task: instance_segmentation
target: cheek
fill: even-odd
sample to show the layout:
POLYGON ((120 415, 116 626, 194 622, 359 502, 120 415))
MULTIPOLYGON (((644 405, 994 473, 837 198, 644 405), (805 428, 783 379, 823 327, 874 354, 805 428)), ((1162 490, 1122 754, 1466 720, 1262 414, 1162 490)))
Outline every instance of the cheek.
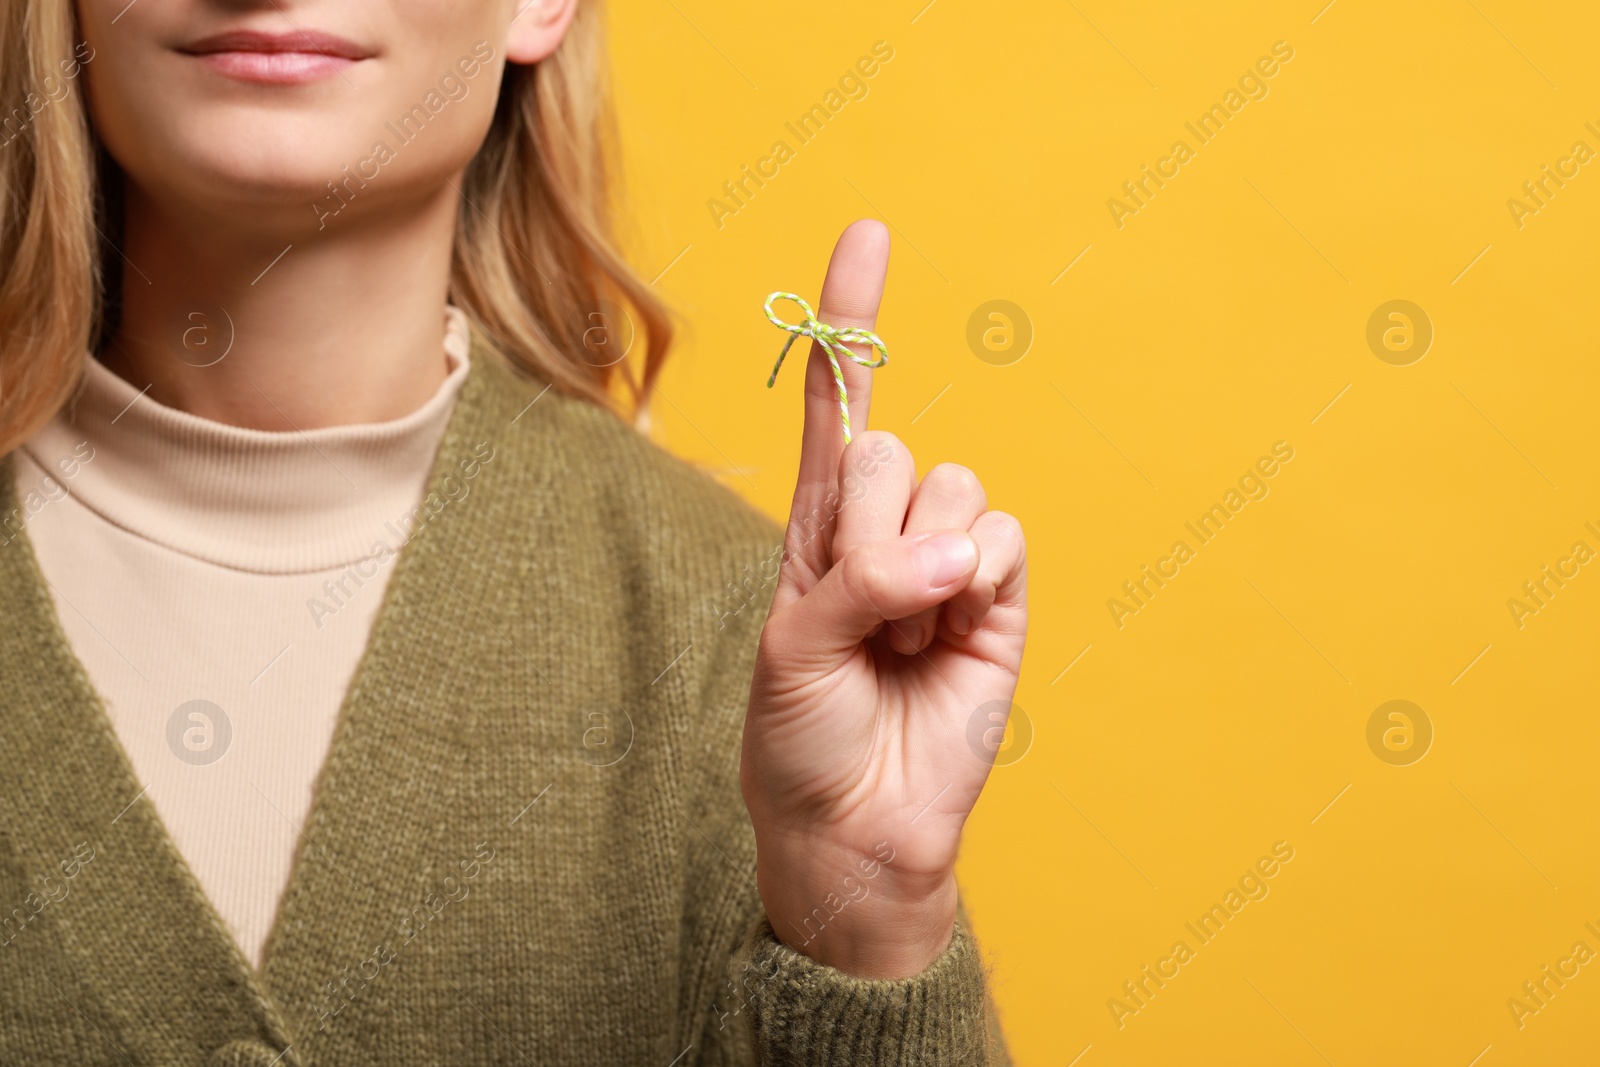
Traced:
POLYGON ((470 46, 445 58, 430 54, 424 61, 410 63, 398 76, 384 79, 381 94, 372 94, 382 102, 357 126, 371 131, 368 137, 351 143, 366 156, 376 141, 384 142, 393 152, 393 160, 384 165, 382 181, 386 187, 409 186, 419 182, 437 181, 461 169, 472 159, 488 131, 495 111, 501 67, 495 59, 477 65, 475 77, 463 77, 457 63, 463 59, 474 60, 470 46))
POLYGON ((359 93, 347 94, 356 113, 349 116, 343 149, 353 160, 371 155, 374 144, 381 141, 393 152, 392 160, 382 167, 380 196, 426 182, 436 183, 466 166, 480 147, 493 121, 503 69, 504 26, 499 24, 498 4, 419 2, 397 4, 398 24, 392 26, 388 50, 366 74, 359 93))
MULTIPOLYGON (((474 97, 489 96, 490 101, 474 110, 492 114, 494 93, 504 60, 508 28, 518 9, 534 5, 525 0, 379 0, 388 13, 383 15, 385 37, 391 42, 397 73, 398 96, 388 102, 395 107, 408 106, 431 89, 447 97, 447 88, 459 97, 450 106, 469 104, 474 97), (447 75, 453 75, 456 86, 439 87, 447 75)), ((535 11, 523 15, 524 24, 535 17, 535 11)))
POLYGON ((115 26, 109 24, 116 11, 106 12, 106 5, 96 0, 81 5, 84 38, 93 51, 95 59, 83 67, 72 91, 86 109, 92 127, 112 158, 143 184, 164 187, 174 184, 175 157, 186 158, 192 153, 181 145, 186 106, 183 92, 173 81, 183 81, 180 58, 156 43, 163 26, 135 21, 137 6, 115 26), (127 34, 116 33, 126 27, 127 34))

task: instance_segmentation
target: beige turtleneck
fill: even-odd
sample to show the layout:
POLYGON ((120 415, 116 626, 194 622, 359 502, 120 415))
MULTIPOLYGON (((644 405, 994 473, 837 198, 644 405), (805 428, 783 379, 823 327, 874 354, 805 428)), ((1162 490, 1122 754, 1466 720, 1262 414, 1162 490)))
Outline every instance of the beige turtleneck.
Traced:
POLYGON ((454 401, 469 366, 466 316, 453 307, 445 309, 447 378, 422 408, 394 421, 309 430, 261 431, 226 425, 163 406, 91 358, 82 392, 15 454, 19 510, 0 532, 3 541, 25 526, 69 642, 102 700, 137 777, 200 884, 252 963, 259 967, 279 898, 302 842, 302 830, 347 686, 364 649, 396 554, 419 522, 418 504, 454 401))

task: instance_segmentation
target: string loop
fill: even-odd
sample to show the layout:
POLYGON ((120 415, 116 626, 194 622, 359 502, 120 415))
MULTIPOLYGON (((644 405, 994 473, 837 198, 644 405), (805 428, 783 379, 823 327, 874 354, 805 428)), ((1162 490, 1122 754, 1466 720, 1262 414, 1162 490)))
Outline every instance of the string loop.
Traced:
POLYGON ((790 334, 772 370, 766 386, 773 387, 778 373, 791 346, 800 337, 809 337, 822 345, 835 378, 845 444, 851 441, 851 432, 847 390, 838 357, 842 356, 870 369, 882 367, 888 362, 888 352, 882 340, 872 331, 856 327, 837 328, 818 320, 811 306, 797 294, 779 291, 768 295, 764 305, 765 314, 772 323, 790 334), (772 304, 781 298, 796 303, 805 315, 801 324, 788 323, 773 312, 772 304), (869 344, 877 354, 876 360, 862 357, 845 346, 850 343, 869 344))

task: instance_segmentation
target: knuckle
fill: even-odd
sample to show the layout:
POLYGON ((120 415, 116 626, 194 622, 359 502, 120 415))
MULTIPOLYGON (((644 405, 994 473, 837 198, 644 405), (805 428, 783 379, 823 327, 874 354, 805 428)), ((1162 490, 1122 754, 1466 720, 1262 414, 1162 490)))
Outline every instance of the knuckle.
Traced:
POLYGON ((1021 523, 1016 517, 1006 512, 993 511, 986 513, 986 519, 991 524, 996 535, 1002 540, 1015 545, 1019 557, 1026 556, 1026 537, 1021 523))
POLYGON ((899 439, 887 431, 869 430, 857 435, 842 453, 840 461, 840 484, 847 498, 858 495, 866 490, 867 485, 882 476, 908 478, 914 467, 910 452, 899 439))
POLYGON ((889 569, 879 552, 872 551, 872 546, 860 546, 848 552, 838 564, 840 576, 852 596, 873 605, 880 599, 882 593, 888 586, 890 579, 889 569))
POLYGON ((955 500, 965 501, 976 500, 982 503, 986 498, 985 490, 978 475, 970 468, 958 463, 946 462, 939 464, 932 469, 924 480, 924 484, 931 483, 940 486, 940 491, 955 500))
POLYGON ((891 432, 883 430, 867 430, 856 436, 847 450, 853 467, 869 467, 901 462, 910 460, 910 452, 901 440, 891 432))

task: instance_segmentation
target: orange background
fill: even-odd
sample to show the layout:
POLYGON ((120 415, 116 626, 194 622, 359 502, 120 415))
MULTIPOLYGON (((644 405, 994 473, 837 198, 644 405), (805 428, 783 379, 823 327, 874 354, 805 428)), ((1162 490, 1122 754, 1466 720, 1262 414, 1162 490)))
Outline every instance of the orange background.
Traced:
POLYGON ((1463 0, 1396 5, 1349 0, 1211 5, 823 1, 790 12, 717 0, 615 3, 611 16, 635 261, 688 323, 654 408, 656 436, 778 517, 785 515, 800 441, 799 377, 763 388, 782 337, 760 314, 768 290, 816 294, 834 238, 855 217, 878 216, 894 230, 893 266, 879 328, 896 358, 877 378, 873 425, 901 435, 925 469, 946 459, 970 464, 1030 532, 1033 625, 1018 703, 1034 730, 1029 749, 1008 749, 969 825, 960 872, 1015 1057, 1021 1065, 1211 1063, 1504 1065, 1590 1063, 1600 1030, 1600 964, 1591 962, 1520 1019, 1507 1003, 1582 943, 1599 951, 1600 861, 1596 852, 1595 636, 1600 633, 1600 565, 1558 564, 1578 541, 1600 550, 1600 508, 1593 249, 1600 218, 1600 164, 1569 163, 1575 141, 1600 150, 1600 83, 1591 54, 1600 19, 1592 5, 1463 0), (1280 840, 1294 853, 1208 945, 1186 931, 1280 840), (1208 544, 1185 530, 1281 440, 1294 453, 1208 544), (786 130, 881 40, 894 52, 806 145, 786 130), (1027 353, 968 346, 968 318, 997 298, 1017 305, 1034 333, 1027 353), (1294 50, 1205 144, 1187 129, 1279 43, 1294 50), (1195 556, 1120 626, 1106 603, 1184 538, 1195 556), (731 216, 707 205, 782 138, 794 155, 731 216), (1181 939, 1195 954, 1134 1014, 1107 1005, 1181 939), (1131 215, 1107 203, 1181 140, 1193 155, 1131 215), (1507 606, 1549 564, 1577 571, 1532 615, 1507 606), (1408 726, 1384 717, 1369 744, 1369 719, 1391 699, 1414 703, 1408 726), (1535 203, 1524 190, 1549 164, 1571 175, 1535 203), (1415 305, 1404 321, 1381 317, 1371 345, 1368 319, 1394 299, 1415 305))

